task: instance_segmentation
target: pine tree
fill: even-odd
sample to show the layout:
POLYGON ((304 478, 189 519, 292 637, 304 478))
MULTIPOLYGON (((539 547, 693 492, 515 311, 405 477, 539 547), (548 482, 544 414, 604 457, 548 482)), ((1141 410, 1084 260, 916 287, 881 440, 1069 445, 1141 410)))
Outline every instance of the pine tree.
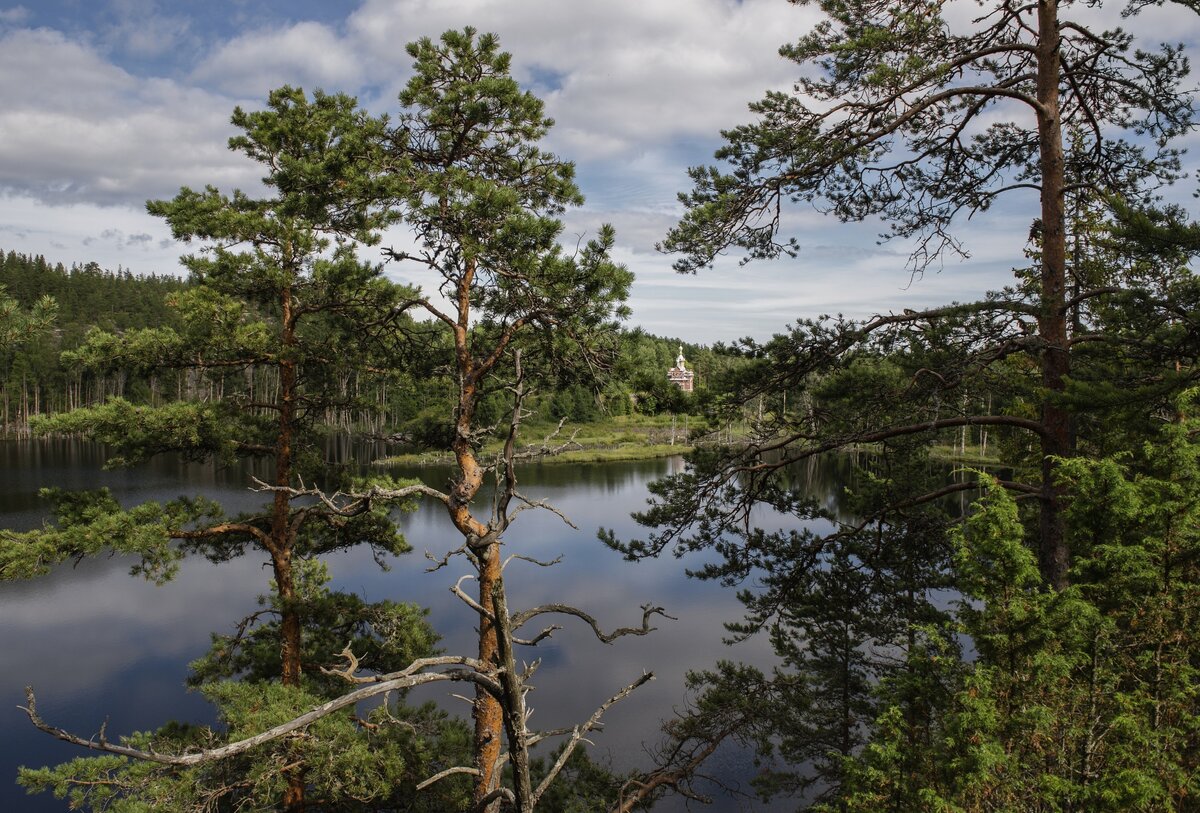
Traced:
MULTIPOLYGON (((55 495, 58 526, 4 538, 5 576, 28 575, 64 558, 89 554, 106 547, 141 554, 141 571, 164 580, 182 555, 200 553, 217 563, 252 552, 267 557, 274 580, 262 615, 276 620, 215 643, 213 655, 196 666, 196 678, 219 707, 228 732, 165 729, 152 740, 134 736, 133 743, 167 742, 181 750, 268 727, 301 711, 334 691, 317 667, 331 664, 345 637, 369 643, 370 667, 388 671, 430 654, 434 637, 417 611, 400 604, 365 605, 327 590, 319 556, 359 544, 390 555, 408 550, 382 498, 345 512, 311 498, 313 485, 332 492, 351 483, 346 467, 326 462, 321 421, 330 408, 355 407, 339 384, 346 375, 368 375, 386 346, 374 340, 396 317, 399 291, 355 255, 355 245, 374 243, 388 216, 377 207, 383 193, 375 169, 384 123, 361 112, 351 98, 285 88, 272 92, 265 111, 235 111, 232 122, 243 131, 229 145, 264 166, 268 197, 184 189, 171 201, 152 201, 147 208, 168 221, 176 238, 201 243, 201 251, 185 258, 193 283, 173 299, 181 326, 112 333, 93 331, 73 359, 97 370, 180 371, 189 398, 158 406, 137 406, 123 399, 43 420, 40 431, 81 433, 118 450, 110 465, 134 465, 158 453, 173 452, 192 460, 262 459, 270 463, 270 480, 256 485, 271 501, 259 512, 229 517, 212 501, 193 499, 123 508, 109 494, 55 495)), ((302 811, 309 785, 322 794, 386 798, 407 777, 405 759, 386 764, 408 737, 382 745, 373 764, 367 726, 328 720, 325 734, 302 746, 285 742, 251 759, 247 782, 232 781, 220 767, 165 779, 150 766, 128 765, 118 785, 151 805, 183 810, 214 804, 259 804, 274 796, 282 810, 302 811), (374 772, 378 786, 337 788, 354 772, 374 772)), ((30 786, 87 789, 78 772, 117 770, 108 756, 51 773, 26 775, 30 786)), ((90 793, 89 803, 103 808, 107 795, 90 793)))
POLYGON ((403 110, 392 130, 388 152, 402 195, 394 201, 395 210, 414 234, 416 248, 388 252, 394 261, 432 277, 438 296, 423 293, 405 304, 432 316, 429 329, 448 336, 451 355, 445 362, 457 386, 449 437, 457 469, 444 503, 451 521, 464 540, 463 550, 477 570, 480 623, 478 661, 504 667, 505 703, 484 688, 476 688, 474 745, 475 801, 497 806, 502 735, 507 734, 518 808, 525 810, 536 804, 524 738, 524 691, 511 671, 513 642, 503 585, 500 544, 513 516, 509 504, 529 502, 516 491, 515 446, 527 394, 554 368, 560 381, 572 367, 606 367, 610 362, 615 336, 614 317, 622 316, 631 274, 608 258, 615 236, 607 225, 572 257, 557 243, 563 226, 556 216, 566 208, 582 204, 572 166, 537 145, 553 122, 545 116, 542 101, 520 88, 510 74, 510 56, 500 50, 496 36, 467 29, 409 45, 416 73, 399 96, 403 110), (480 410, 490 393, 511 393, 504 453, 494 464, 481 459, 480 446, 486 434, 480 410), (495 471, 498 494, 489 519, 475 503, 487 473, 495 471))
MULTIPOLYGON (((1041 211, 1032 228, 1039 261, 1030 284, 970 303, 856 321, 803 322, 774 348, 778 364, 748 396, 784 387, 862 343, 892 341, 899 332, 973 351, 953 366, 931 369, 943 386, 925 383, 917 392, 953 396, 963 372, 1018 354, 1030 359, 1037 377, 1034 415, 967 413, 931 421, 930 429, 987 424, 1031 432, 1040 447, 1038 547, 1042 570, 1047 582, 1062 589, 1070 563, 1062 517, 1063 494, 1053 473, 1054 461, 1073 454, 1072 412, 1061 397, 1072 374, 1072 316, 1085 302, 1114 293, 1108 286, 1073 288, 1068 218, 1080 199, 1118 193, 1132 200, 1179 175, 1178 154, 1166 144, 1189 127, 1193 108, 1180 83, 1188 67, 1178 48, 1165 46, 1156 53, 1135 49, 1132 36, 1120 30, 1094 31, 1084 17, 1067 18, 1072 3, 1049 0, 1026 6, 992 5, 961 33, 943 15, 944 1, 897 4, 816 2, 825 18, 814 30, 780 52, 806 68, 793 93, 773 92, 751 107, 759 121, 724 132, 726 144, 717 154, 731 169, 692 169, 693 191, 682 197, 689 211, 662 245, 684 255, 675 266, 689 273, 710 264, 728 247, 741 247, 751 259, 798 253, 797 242, 779 236, 784 201, 809 201, 845 221, 881 217, 889 226, 884 238, 911 239, 913 270, 918 273, 946 252, 963 252, 951 230, 958 219, 986 211, 1001 196, 1034 189, 1041 211), (1135 141, 1122 139, 1122 130, 1150 136, 1135 141)), ((779 433, 795 432, 789 460, 826 441, 783 426, 779 433)), ((857 440, 868 441, 912 432, 907 425, 876 426, 857 440)), ((830 439, 836 446, 857 441, 847 437, 830 439)))

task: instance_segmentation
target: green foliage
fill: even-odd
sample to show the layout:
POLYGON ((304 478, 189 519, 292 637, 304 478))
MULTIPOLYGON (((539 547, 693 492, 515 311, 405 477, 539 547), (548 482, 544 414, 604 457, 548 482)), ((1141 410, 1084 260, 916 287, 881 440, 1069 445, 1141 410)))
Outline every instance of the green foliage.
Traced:
POLYGON ((187 460, 215 459, 226 464, 249 452, 261 455, 269 451, 270 426, 262 419, 245 413, 229 403, 177 402, 155 407, 137 406, 122 398, 115 398, 103 405, 35 419, 32 423, 35 431, 42 434, 78 434, 111 446, 121 452, 106 461, 109 467, 133 466, 164 452, 178 452, 187 460))
MULTIPOLYGON (((303 764, 305 784, 324 809, 349 812, 381 810, 436 811, 459 808, 464 800, 462 784, 450 781, 418 795, 414 786, 444 765, 468 761, 466 727, 430 705, 413 708, 400 704, 395 697, 371 709, 327 717, 308 727, 302 735, 270 744, 241 756, 182 770, 110 756, 80 758, 53 768, 22 769, 19 781, 32 792, 51 791, 85 810, 188 811, 215 809, 275 810, 286 783, 287 765, 303 764)), ((321 673, 320 668, 338 666, 343 646, 360 656, 362 667, 377 672, 395 671, 433 653, 437 638, 419 607, 387 601, 369 604, 358 597, 328 590, 329 573, 323 564, 311 560, 299 567, 294 603, 303 607, 305 681, 302 689, 280 685, 281 600, 277 593, 259 599, 264 608, 245 619, 233 635, 214 635, 209 653, 193 663, 189 682, 214 704, 220 718, 215 728, 170 723, 155 732, 131 735, 124 742, 164 752, 182 752, 194 748, 210 748, 260 733, 346 691, 345 680, 321 673)))
MULTIPOLYGON (((1078 555, 1071 588, 1054 593, 1043 588, 1035 558, 1023 543, 1023 531, 1013 497, 993 483, 964 525, 955 561, 956 581, 965 598, 956 613, 962 634, 970 639, 975 657, 955 665, 949 702, 942 704, 935 723, 937 736, 915 745, 899 705, 886 706, 865 749, 846 760, 845 792, 829 810, 921 809, 956 811, 1011 810, 1189 810, 1200 758, 1200 731, 1194 713, 1200 682, 1194 659, 1200 578, 1195 517, 1200 470, 1190 419, 1162 425, 1156 439, 1118 458, 1064 460, 1061 475, 1070 485, 1072 544, 1078 555)), ((1190 396, 1179 403, 1181 413, 1190 410, 1190 396)))
POLYGON ((45 574, 56 564, 109 552, 139 557, 131 572, 161 584, 174 576, 184 551, 171 543, 179 530, 199 522, 214 522, 222 516, 219 506, 202 498, 182 498, 165 504, 147 503, 127 510, 122 508, 106 489, 92 492, 67 492, 47 487, 40 495, 51 502, 56 520, 54 525, 24 533, 0 530, 0 580, 26 579, 45 574))
POLYGON ((1070 3, 1044 4, 1039 13, 1064 24, 1056 28, 1072 64, 1090 64, 1087 76, 1060 71, 1058 60, 1038 62, 1039 31, 1018 12, 996 5, 965 29, 946 20, 944 3, 935 0, 889 5, 858 1, 811 0, 820 21, 779 52, 801 68, 793 92, 772 91, 750 106, 757 120, 722 132, 726 143, 715 155, 727 166, 692 168, 693 190, 680 196, 689 212, 663 242, 663 248, 683 254, 676 268, 694 273, 734 246, 751 259, 795 255, 801 248, 794 238, 780 237, 780 204, 804 200, 847 222, 878 218, 885 224, 883 238, 911 238, 912 264, 918 272, 945 252, 964 251, 949 230, 955 219, 986 211, 997 197, 1019 182, 1043 183, 1039 135, 1033 124, 1047 82, 1058 87, 1057 125, 1074 137, 1069 156, 1058 168, 1074 182, 1139 196, 1145 178, 1174 179, 1179 173, 1179 153, 1165 145, 1189 128, 1194 108, 1181 83, 1189 67, 1179 47, 1165 45, 1155 51, 1132 48, 1134 38, 1123 30, 1092 31, 1084 19, 1066 20, 1070 3), (990 120, 990 109, 1015 103, 1032 111, 1027 123, 990 120), (1154 141, 1122 139, 1121 129, 1154 134, 1154 141))
MULTIPOLYGON (((105 548, 141 554, 143 571, 164 579, 182 554, 199 553, 218 563, 253 551, 269 560, 274 578, 269 596, 233 636, 215 636, 213 651, 196 663, 193 681, 216 706, 221 725, 218 729, 170 724, 158 732, 130 737, 139 747, 178 751, 238 739, 261 731, 346 690, 320 669, 334 664, 346 643, 360 647, 369 668, 396 670, 431 652, 436 638, 419 609, 398 603, 375 604, 327 590, 328 574, 317 556, 366 544, 380 557, 408 551, 389 500, 346 498, 339 489, 396 488, 396 480, 354 481, 345 465, 327 463, 319 424, 331 413, 368 408, 355 392, 389 345, 379 332, 396 324, 393 306, 403 293, 355 255, 355 245, 373 242, 390 217, 377 205, 388 182, 373 171, 384 122, 360 112, 353 99, 285 88, 271 94, 266 111, 233 113, 241 133, 229 146, 262 163, 269 196, 184 189, 172 200, 148 203, 151 213, 165 217, 177 238, 200 241, 200 252, 183 260, 192 272, 191 285, 168 302, 177 316, 171 325, 123 331, 93 330, 67 360, 78 368, 104 374, 177 375, 182 400, 135 405, 125 398, 43 419, 39 431, 78 433, 116 449, 109 465, 134 465, 163 452, 225 464, 240 458, 268 458, 274 490, 261 511, 230 518, 204 500, 187 500, 122 509, 110 496, 58 495, 58 524, 5 542, 6 577, 32 575, 55 557, 90 555, 105 548)), ((300 791, 329 797, 336 810, 367 810, 409 797, 445 733, 448 748, 461 739, 440 713, 384 705, 360 718, 344 715, 322 719, 304 732, 237 758, 176 772, 156 765, 83 760, 24 776, 28 787, 66 793, 79 805, 134 810, 272 809, 300 791), (87 784, 103 773, 109 784, 87 784)))
POLYGON ((0 283, 0 354, 6 354, 17 345, 29 341, 48 330, 54 320, 58 310, 57 305, 51 297, 43 295, 27 310, 20 307, 20 303, 8 295, 3 285, 0 283))
POLYGON ((182 280, 151 275, 135 276, 127 271, 106 272, 93 263, 69 268, 48 263, 45 258, 0 252, 0 285, 9 295, 0 299, 0 310, 8 314, 13 341, 0 348, 0 399, 7 428, 23 427, 31 414, 62 410, 72 403, 98 401, 106 394, 125 393, 149 397, 163 384, 129 370, 115 376, 89 374, 60 359, 60 351, 71 351, 84 341, 84 335, 93 327, 115 330, 160 326, 172 321, 163 297, 183 286, 182 280), (27 341, 35 324, 40 326, 36 341, 27 341), (52 315, 46 306, 51 300, 55 306, 52 315), (51 317, 54 330, 44 330, 51 317))
MULTIPOLYGON (((414 605, 389 601, 367 602, 357 595, 328 590, 329 574, 324 562, 305 560, 296 572, 297 590, 291 601, 300 609, 303 626, 305 678, 310 688, 319 688, 325 697, 335 697, 346 687, 343 680, 323 674, 319 669, 337 664, 347 646, 359 660, 362 668, 378 673, 400 671, 416 659, 432 654, 438 637, 428 624, 426 611, 414 605)), ((259 597, 260 610, 245 619, 232 635, 213 634, 210 652, 191 664, 190 685, 198 686, 234 678, 256 682, 277 680, 280 674, 279 649, 282 600, 277 593, 259 597)))
MULTIPOLYGON (((363 715, 328 716, 309 727, 304 735, 230 759, 191 768, 171 770, 157 764, 109 756, 79 758, 54 768, 22 769, 19 780, 30 792, 50 792, 69 801, 73 809, 133 813, 156 811, 236 810, 273 811, 286 784, 286 766, 300 761, 306 766, 305 780, 323 810, 354 813, 383 810, 434 813, 461 808, 467 797, 463 784, 452 779, 419 794, 414 785, 436 771, 439 764, 460 764, 466 757, 467 737, 463 726, 430 705, 415 709, 383 704, 363 715)), ((123 739, 126 744, 165 752, 215 746, 286 721, 320 702, 322 697, 269 683, 216 683, 203 690, 220 710, 223 732, 177 724, 123 739)))
MULTIPOLYGON (((590 813, 608 809, 619 796, 623 784, 629 777, 591 759, 585 749, 577 748, 571 754, 562 770, 539 800, 537 809, 546 813, 590 813)), ((547 757, 534 760, 531 765, 531 775, 535 786, 542 781, 548 769, 558 758, 562 750, 561 746, 547 757)), ((649 810, 650 805, 637 805, 631 809, 638 811, 649 810)))
MULTIPOLYGON (((583 202, 570 164, 538 146, 553 122, 544 115, 544 103, 520 87, 510 74, 510 56, 500 51, 496 36, 468 29, 447 32, 437 41, 425 38, 409 46, 416 73, 400 95, 402 110, 391 133, 389 170, 398 190, 394 210, 416 236, 417 250, 388 252, 392 259, 433 275, 438 288, 453 301, 451 310, 427 296, 410 301, 434 317, 433 324, 446 337, 432 342, 458 376, 470 377, 470 413, 482 426, 508 410, 488 399, 494 391, 503 394, 513 351, 520 348, 528 382, 564 388, 595 387, 595 374, 610 367, 615 354, 616 320, 629 314, 624 304, 633 275, 609 258, 616 237, 608 225, 568 255, 559 243, 563 226, 556 215, 583 202), (463 308, 469 308, 471 320, 463 323, 463 308)), ((574 396, 571 404, 550 405, 561 414, 586 404, 574 396)), ((447 390, 457 398, 459 382, 447 390)))

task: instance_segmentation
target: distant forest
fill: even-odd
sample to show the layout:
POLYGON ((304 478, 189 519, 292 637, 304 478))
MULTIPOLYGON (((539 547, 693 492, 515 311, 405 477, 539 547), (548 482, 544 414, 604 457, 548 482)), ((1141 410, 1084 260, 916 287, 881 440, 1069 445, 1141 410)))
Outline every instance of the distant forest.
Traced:
MULTIPOLYGON (((70 265, 12 251, 0 252, 0 287, 24 309, 48 294, 59 306, 52 331, 29 342, 2 350, 2 386, 0 390, 0 424, 5 434, 27 434, 31 417, 99 404, 114 396, 142 404, 159 404, 171 401, 220 398, 224 391, 222 373, 185 371, 166 376, 119 368, 97 372, 72 357, 91 329, 115 332, 144 328, 178 327, 179 316, 171 304, 173 296, 189 287, 186 280, 172 275, 136 274, 124 269, 108 270, 93 262, 70 265)), ((622 331, 620 356, 600 390, 568 382, 536 399, 537 417, 548 420, 595 421, 611 415, 698 412, 710 381, 743 360, 737 349, 718 343, 710 347, 657 336, 635 328, 622 331), (665 378, 682 345, 689 368, 696 373, 696 393, 684 394, 665 378)), ((371 392, 360 392, 360 382, 349 378, 343 384, 357 407, 325 416, 327 426, 409 436, 419 443, 438 430, 433 424, 443 422, 453 383, 448 378, 436 374, 428 377, 370 381, 371 392)), ((261 386, 271 387, 269 370, 235 373, 262 377, 261 386)))

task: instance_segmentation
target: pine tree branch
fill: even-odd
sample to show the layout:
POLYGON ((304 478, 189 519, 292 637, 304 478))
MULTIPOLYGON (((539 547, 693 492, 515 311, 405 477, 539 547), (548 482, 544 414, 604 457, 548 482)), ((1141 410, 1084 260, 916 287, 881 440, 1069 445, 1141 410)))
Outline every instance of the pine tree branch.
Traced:
POLYGON ((559 775, 579 743, 584 740, 584 734, 597 728, 601 717, 607 710, 646 683, 655 679, 653 672, 647 672, 636 680, 619 691, 599 706, 593 714, 583 723, 574 727, 571 731, 571 735, 555 762, 532 794, 531 802, 534 807, 552 783, 559 775))
POLYGON ((447 656, 418 660, 401 672, 355 679, 368 685, 318 706, 291 720, 253 736, 219 747, 186 754, 174 755, 109 743, 102 732, 96 739, 86 739, 46 723, 37 712, 35 695, 31 687, 26 687, 27 706, 20 706, 35 727, 57 739, 89 749, 167 765, 185 767, 215 761, 237 755, 300 730, 332 713, 384 693, 442 681, 472 682, 497 698, 502 694, 501 686, 491 674, 494 668, 467 658, 447 656), (442 672, 420 672, 416 670, 443 664, 462 664, 470 667, 442 672))
POLYGON ((655 614, 671 620, 678 620, 665 612, 664 608, 647 604, 642 606, 643 613, 642 626, 638 628, 624 627, 616 629, 609 633, 603 632, 597 620, 588 613, 569 605, 555 603, 535 607, 513 615, 511 621, 513 629, 518 629, 538 615, 555 613, 573 616, 581 619, 591 627, 597 639, 609 645, 618 638, 628 635, 643 636, 658 629, 649 625, 649 619, 655 614))

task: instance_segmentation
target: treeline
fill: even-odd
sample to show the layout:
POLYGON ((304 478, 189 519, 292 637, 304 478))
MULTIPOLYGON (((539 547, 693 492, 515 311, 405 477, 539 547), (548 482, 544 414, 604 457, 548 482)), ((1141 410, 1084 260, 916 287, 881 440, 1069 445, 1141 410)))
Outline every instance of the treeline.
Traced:
POLYGON ((59 262, 52 265, 43 255, 31 256, 12 251, 0 253, 0 287, 22 307, 29 307, 47 295, 58 305, 52 329, 34 340, 1 348, 3 377, 0 386, 0 419, 6 432, 27 432, 30 417, 97 403, 112 395, 126 395, 145 402, 163 385, 161 381, 133 378, 126 375, 94 375, 63 361, 61 353, 79 348, 89 330, 95 327, 114 331, 171 324, 175 317, 167 302, 169 295, 184 288, 184 280, 168 275, 136 275, 124 269, 109 271, 94 262, 68 267, 59 262))
MULTIPOLYGON (((268 369, 142 372, 126 368, 100 371, 77 355, 91 329, 119 333, 129 330, 179 326, 179 315, 172 298, 189 287, 188 281, 172 275, 138 275, 124 269, 106 270, 94 262, 66 266, 43 256, 0 251, 0 286, 20 307, 27 308, 48 295, 58 306, 52 329, 31 341, 0 348, 3 367, 0 382, 0 424, 6 434, 29 432, 29 418, 99 404, 112 397, 123 397, 136 404, 154 405, 179 400, 220 400, 228 391, 267 392, 278 387, 275 373, 268 369)), ((739 350, 718 343, 710 347, 657 336, 636 328, 619 333, 620 352, 602 387, 565 378, 531 398, 538 417, 547 420, 594 421, 617 415, 698 412, 709 382, 745 360, 739 350), (681 348, 695 379, 696 393, 685 394, 667 380, 667 370, 672 367, 681 348)), ((407 437, 420 444, 446 432, 447 405, 457 396, 454 378, 434 365, 425 376, 374 377, 369 382, 351 374, 339 382, 345 408, 331 409, 322 417, 328 427, 407 437)), ((502 396, 483 403, 483 417, 498 418, 503 406, 502 396)))
POLYGON ((754 106, 759 122, 724 132, 726 168, 695 168, 683 218, 662 243, 681 271, 701 272, 731 249, 757 260, 799 251, 782 205, 804 201, 847 220, 885 219, 892 236, 909 239, 916 272, 959 248, 952 226, 1016 189, 1037 188, 1041 206, 1010 286, 933 308, 805 319, 739 354, 688 348, 701 390, 689 398, 664 383, 676 343, 617 329, 632 276, 612 259, 613 229, 567 256, 553 214, 582 202, 570 165, 537 146, 551 124, 539 100, 520 90, 494 37, 468 29, 409 44, 415 67, 395 118, 372 118, 350 98, 279 88, 261 112, 234 111, 232 148, 268 166, 269 200, 189 190, 149 206, 182 239, 202 238, 208 251, 185 258, 198 283, 175 294, 182 327, 95 333, 67 359, 106 376, 130 370, 192 370, 181 402, 146 408, 117 400, 41 422, 44 431, 77 432, 114 446, 117 466, 169 451, 198 460, 270 459, 269 505, 234 518, 201 497, 123 507, 108 493, 56 493, 54 525, 0 536, 0 579, 31 579, 61 562, 114 551, 139 557, 138 572, 166 580, 182 555, 269 557, 273 580, 264 607, 193 666, 193 681, 217 707, 224 730, 168 725, 117 744, 67 733, 26 712, 40 730, 106 755, 21 773, 20 783, 88 809, 347 811, 633 811, 672 791, 699 799, 706 759, 728 741, 756 751, 755 793, 792 809, 850 811, 1196 811, 1200 791, 1200 277, 1200 228, 1179 211, 1146 209, 1156 190, 1183 171, 1171 140, 1190 131, 1194 110, 1179 50, 1127 53, 1131 38, 1058 17, 1060 2, 992 8, 954 37, 938 6, 819 2, 828 19, 782 53, 803 67, 795 98, 775 91, 754 106), (745 615, 724 625, 733 638, 766 637, 778 658, 769 671, 726 660, 690 675, 693 702, 668 722, 649 769, 603 779, 599 793, 556 804, 546 792, 606 709, 651 678, 644 671, 572 729, 530 730, 528 650, 560 627, 534 632, 551 613, 583 620, 601 641, 650 633, 662 607, 643 605, 641 622, 606 633, 585 609, 557 603, 523 609, 503 578, 506 564, 541 566, 512 525, 524 510, 550 507, 518 487, 519 432, 530 416, 686 408, 704 406, 708 429, 743 424, 738 440, 697 446, 682 469, 651 486, 642 539, 600 538, 628 559, 699 556, 693 575, 738 588, 745 615), (418 496, 444 508, 456 543, 431 570, 453 563, 469 571, 452 588, 478 623, 470 652, 438 654, 420 610, 333 592, 323 556, 366 544, 375 555, 407 549, 392 512, 418 496), (448 482, 352 477, 321 454, 319 425, 363 407, 377 391, 388 422, 454 454, 448 482), (402 221, 418 247, 384 250, 454 302, 392 284, 354 251, 402 221), (473 685, 472 724, 436 719, 402 701, 404 691, 443 680, 473 685), (864 453, 836 512, 804 490, 809 462, 843 450, 864 453), (928 458, 936 445, 986 442, 1004 468, 948 479, 928 458), (531 745, 556 734, 567 739, 545 778, 529 757, 531 745), (386 691, 388 699, 365 720, 334 713, 386 691), (484 450, 498 425, 506 435, 499 455, 484 450), (972 511, 947 510, 951 498, 971 499, 972 511), (1029 107, 1017 121, 998 102, 1029 107), (1133 125, 1137 143, 1114 136, 1133 125))

